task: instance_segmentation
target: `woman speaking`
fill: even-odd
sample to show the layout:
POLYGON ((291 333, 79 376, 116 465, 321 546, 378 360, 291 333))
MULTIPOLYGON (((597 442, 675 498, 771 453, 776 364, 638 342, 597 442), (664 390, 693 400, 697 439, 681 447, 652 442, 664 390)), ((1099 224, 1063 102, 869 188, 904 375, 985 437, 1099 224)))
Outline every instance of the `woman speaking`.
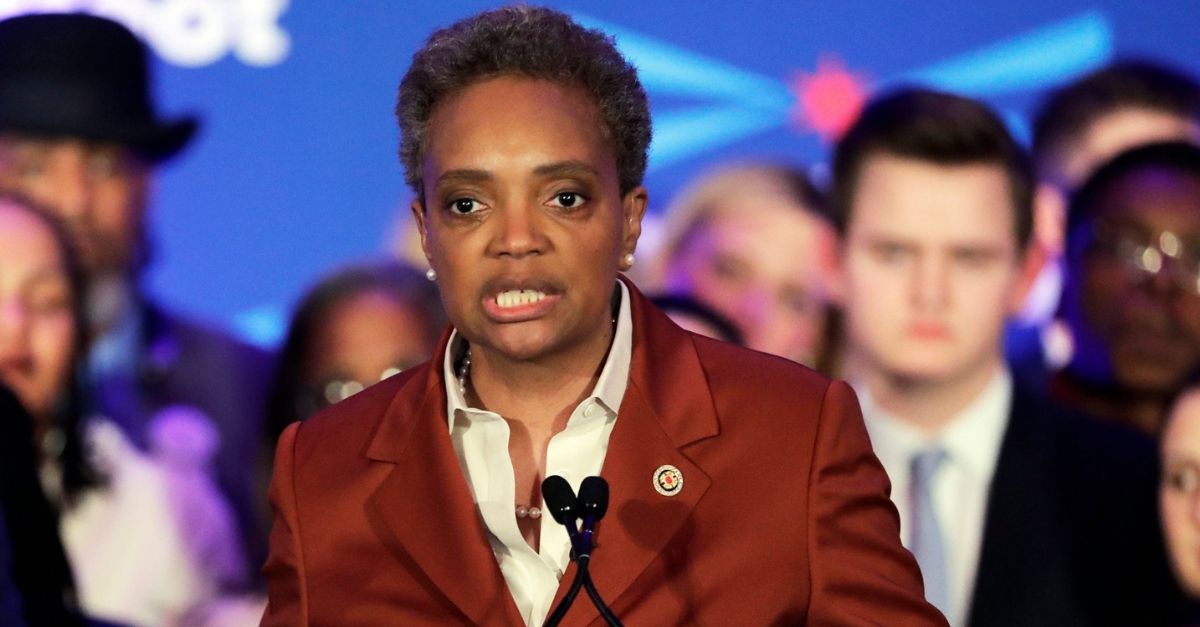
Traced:
MULTIPOLYGON (((276 518, 266 568, 270 596, 265 625, 541 625, 565 592, 576 570, 566 529, 543 513, 542 478, 561 475, 576 490, 586 476, 601 475, 610 485, 609 512, 597 529, 589 570, 597 592, 627 625, 713 624, 940 625, 945 621, 923 600, 916 562, 902 549, 886 476, 872 454, 851 389, 793 363, 690 334, 671 323, 618 273, 631 267, 648 196, 641 184, 651 132, 647 99, 634 70, 607 37, 549 9, 515 5, 475 16, 434 33, 414 59, 399 89, 400 151, 430 269, 451 323, 432 362, 389 379, 285 431, 278 444, 271 495, 276 518)), ((562 624, 591 624, 600 619, 591 602, 574 604, 562 624)))

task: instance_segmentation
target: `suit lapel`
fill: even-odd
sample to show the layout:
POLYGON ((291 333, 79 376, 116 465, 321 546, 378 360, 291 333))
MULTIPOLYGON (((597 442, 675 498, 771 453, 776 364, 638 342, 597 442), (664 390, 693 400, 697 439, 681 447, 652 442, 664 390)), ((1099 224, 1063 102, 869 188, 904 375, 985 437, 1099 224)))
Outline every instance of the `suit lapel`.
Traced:
POLYGON ((992 625, 1043 625, 1062 624, 1053 610, 1067 604, 1073 592, 1060 587, 1064 565, 1061 561, 1061 548, 1066 541, 1056 515, 1059 499, 1055 493, 1049 421, 1055 418, 1044 414, 1036 401, 1017 387, 1014 391, 1012 409, 989 493, 978 569, 968 622, 973 627, 988 627, 992 625))
MULTIPOLYGON (((619 598, 663 551, 691 515, 711 484, 708 475, 680 451, 689 444, 718 434, 717 420, 703 371, 690 336, 651 306, 633 285, 629 285, 635 334, 629 382, 610 441, 602 472, 610 487, 610 506, 605 519, 598 526, 596 553, 591 565, 592 577, 601 596, 619 613, 619 598), (662 495, 653 487, 657 468, 667 465, 676 467, 683 476, 683 487, 673 496, 662 495)), ((584 625, 598 619, 598 613, 588 599, 578 598, 563 624, 584 625)), ((561 598, 575 573, 573 564, 562 580, 555 605, 561 598)))
POLYGON ((424 576, 474 624, 523 624, 490 547, 489 540, 448 436, 445 393, 439 376, 440 362, 435 359, 424 376, 417 376, 399 392, 386 413, 368 449, 367 458, 395 466, 366 504, 377 534, 404 559, 409 558, 417 571, 424 576))

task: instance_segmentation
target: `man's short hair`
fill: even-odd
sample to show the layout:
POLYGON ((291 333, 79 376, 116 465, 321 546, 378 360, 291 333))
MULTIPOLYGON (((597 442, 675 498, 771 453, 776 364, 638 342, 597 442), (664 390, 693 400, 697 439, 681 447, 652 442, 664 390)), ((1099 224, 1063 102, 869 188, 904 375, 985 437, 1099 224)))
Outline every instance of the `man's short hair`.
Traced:
MULTIPOLYGON (((1200 147, 1189 142, 1169 141, 1137 146, 1119 154, 1095 170, 1071 198, 1067 216, 1067 235, 1094 218, 1101 201, 1115 183, 1133 173, 1150 168, 1165 170, 1200 180, 1200 147)), ((1068 239, 1069 244, 1074 240, 1068 239)))
POLYGON ((1025 248, 1032 235, 1034 174, 1027 154, 1014 139, 1001 119, 986 106, 976 100, 922 88, 901 88, 872 100, 836 147, 833 162, 833 182, 829 204, 835 226, 842 235, 848 230, 857 184, 864 164, 873 156, 887 155, 927 162, 943 166, 993 164, 1003 169, 1008 179, 1014 215, 1014 228, 1019 248, 1025 248))
POLYGON ((396 111, 401 131, 400 157, 405 170, 406 181, 419 196, 423 194, 422 164, 427 146, 427 124, 436 105, 447 96, 469 86, 496 76, 514 76, 543 79, 584 89, 602 117, 604 134, 616 157, 622 194, 641 184, 645 172, 651 133, 651 122, 647 97, 633 66, 617 51, 613 39, 601 31, 583 28, 564 13, 541 7, 515 5, 484 12, 434 32, 421 49, 414 54, 412 64, 400 85, 396 111))
POLYGON ((1091 126, 1100 118, 1123 109, 1145 109, 1177 116, 1200 124, 1200 84, 1185 72, 1160 63, 1146 60, 1127 60, 1108 65, 1051 93, 1034 118, 1032 148, 1039 175, 1046 179, 1052 176, 1063 151, 1079 141, 1091 126))

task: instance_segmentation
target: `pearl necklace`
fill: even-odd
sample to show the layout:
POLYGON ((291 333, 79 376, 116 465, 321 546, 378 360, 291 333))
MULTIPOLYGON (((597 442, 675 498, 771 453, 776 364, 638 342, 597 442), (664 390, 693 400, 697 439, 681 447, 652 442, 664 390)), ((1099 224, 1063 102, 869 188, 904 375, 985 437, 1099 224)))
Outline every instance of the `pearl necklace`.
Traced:
POLYGON ((464 401, 466 401, 466 383, 472 359, 471 348, 468 346, 466 353, 459 368, 457 380, 458 390, 464 401))
MULTIPOLYGON (((467 380, 472 359, 469 345, 458 371, 457 383, 459 394, 466 401, 466 390, 467 380)), ((538 506, 527 506, 519 503, 515 507, 515 514, 518 519, 525 519, 536 520, 541 517, 542 511, 538 506)))
POLYGON ((517 505, 515 511, 517 518, 521 519, 526 518, 533 520, 539 519, 542 513, 541 508, 534 506, 517 505))

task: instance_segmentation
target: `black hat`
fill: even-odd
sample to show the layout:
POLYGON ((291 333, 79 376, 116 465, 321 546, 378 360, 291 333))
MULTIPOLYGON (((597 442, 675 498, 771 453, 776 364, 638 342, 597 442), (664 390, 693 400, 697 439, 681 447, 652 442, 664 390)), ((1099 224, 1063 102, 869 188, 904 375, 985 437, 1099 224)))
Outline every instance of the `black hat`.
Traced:
POLYGON ((0 21, 0 130, 47 136, 69 136, 121 144, 156 162, 178 153, 196 132, 197 120, 191 116, 166 121, 157 117, 151 98, 147 47, 124 26, 108 19, 79 13, 25 15, 0 21))

